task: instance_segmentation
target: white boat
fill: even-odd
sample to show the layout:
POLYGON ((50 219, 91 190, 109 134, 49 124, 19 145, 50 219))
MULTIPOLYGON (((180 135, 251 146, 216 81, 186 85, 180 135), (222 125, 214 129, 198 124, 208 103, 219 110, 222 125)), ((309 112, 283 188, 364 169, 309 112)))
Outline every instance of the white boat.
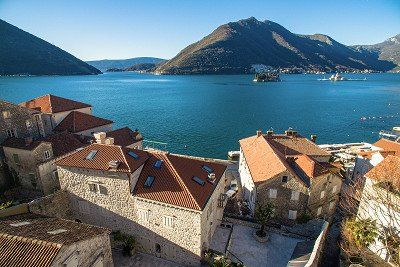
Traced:
POLYGON ((400 132, 400 127, 398 126, 399 127, 395 127, 391 128, 394 130, 392 131, 399 132, 400 132))
POLYGON ((331 76, 329 79, 329 80, 334 81, 344 81, 348 80, 348 79, 342 76, 338 73, 335 73, 337 74, 331 76))

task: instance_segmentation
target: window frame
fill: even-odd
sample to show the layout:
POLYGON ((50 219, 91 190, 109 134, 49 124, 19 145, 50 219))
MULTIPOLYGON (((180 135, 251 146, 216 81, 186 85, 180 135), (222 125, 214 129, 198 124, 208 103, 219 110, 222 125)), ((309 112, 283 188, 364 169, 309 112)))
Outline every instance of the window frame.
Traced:
POLYGON ((44 153, 44 159, 47 160, 51 158, 51 155, 50 150, 45 150, 44 153))
POLYGON ((289 180, 288 176, 286 175, 284 176, 282 176, 281 182, 283 183, 287 183, 289 180))
POLYGON ((268 194, 268 198, 272 199, 276 199, 277 197, 278 190, 274 188, 271 188, 267 190, 269 191, 268 194), (274 192, 274 194, 271 193, 274 192))
POLYGON ((297 210, 289 210, 288 213, 288 219, 292 220, 296 220, 297 218, 297 210))
POLYGON ((320 194, 320 199, 324 198, 325 196, 325 190, 322 190, 320 194))
POLYGON ((320 216, 322 213, 322 206, 319 206, 317 210, 317 216, 320 216))
POLYGON ((174 216, 164 215, 163 216, 163 223, 164 227, 170 228, 174 228, 175 226, 175 218, 174 216))
POLYGON ((291 196, 291 200, 294 201, 299 201, 300 193, 299 191, 292 190, 291 196), (294 196, 297 196, 295 199, 294 196))

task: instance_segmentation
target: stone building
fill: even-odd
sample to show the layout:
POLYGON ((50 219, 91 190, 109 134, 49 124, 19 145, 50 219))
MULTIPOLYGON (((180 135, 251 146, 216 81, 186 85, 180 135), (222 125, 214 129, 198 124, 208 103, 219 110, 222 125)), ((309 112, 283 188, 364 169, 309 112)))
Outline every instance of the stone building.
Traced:
POLYGON ((275 221, 289 225, 302 214, 309 214, 314 217, 322 217, 329 220, 337 205, 342 184, 342 178, 338 173, 338 169, 329 163, 330 154, 319 148, 316 144, 291 129, 282 134, 274 134, 271 130, 264 134, 257 130, 257 135, 240 140, 239 174, 244 196, 253 212, 258 204, 269 202, 273 203, 275 207, 275 221))
POLYGON ((113 266, 109 236, 110 230, 103 228, 57 218, 53 218, 30 213, 24 213, 0 218, 0 266, 44 266, 92 267, 113 266))
POLYGON ((365 180, 364 187, 362 191, 360 203, 358 208, 357 219, 368 219, 376 223, 378 230, 378 235, 373 243, 369 247, 370 250, 386 261, 393 263, 393 266, 397 266, 400 261, 398 247, 396 251, 394 239, 400 240, 400 157, 391 155, 388 155, 385 159, 378 164, 365 174, 365 180), (393 251, 389 249, 391 243, 393 251), (389 244, 388 246, 384 244, 389 244))
POLYGON ((60 188, 58 178, 57 168, 55 164, 55 160, 59 159, 69 153, 88 144, 83 139, 78 136, 64 132, 35 140, 31 139, 25 139, 13 137, 6 140, 3 144, 3 148, 6 161, 15 182, 25 188, 39 191, 46 195, 52 193, 60 188))
MULTIPOLYGON (((50 122, 50 118, 35 110, 33 110, 23 107, 1 100, 0 101, 0 145, 7 139, 13 137, 33 139, 45 136, 51 133, 50 122)), ((0 146, 0 190, 0 191, 9 185, 10 181, 6 176, 7 168, 4 163, 4 155, 0 146)))
POLYGON ((135 236, 143 251, 164 258, 187 265, 198 265, 205 249, 210 245, 212 236, 223 215, 223 210, 226 203, 224 196, 227 180, 225 174, 226 166, 215 162, 191 158, 158 151, 145 151, 126 148, 110 144, 113 140, 106 141, 101 136, 101 144, 93 144, 57 162, 61 188, 70 193, 71 205, 75 218, 87 223, 103 226, 135 236))
POLYGON ((68 114, 73 111, 76 111, 91 115, 92 113, 92 107, 91 105, 76 101, 49 94, 24 102, 19 104, 20 106, 35 110, 48 115, 51 117, 51 128, 53 129, 62 121, 63 121, 68 114))

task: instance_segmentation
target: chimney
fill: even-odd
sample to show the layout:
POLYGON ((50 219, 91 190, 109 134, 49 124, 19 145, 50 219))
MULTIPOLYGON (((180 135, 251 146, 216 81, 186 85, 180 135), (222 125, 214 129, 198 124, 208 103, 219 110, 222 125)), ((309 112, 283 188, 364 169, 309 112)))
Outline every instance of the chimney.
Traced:
POLYGON ((262 135, 262 131, 261 130, 257 130, 256 135, 257 133, 257 137, 260 137, 262 135))
POLYGON ((214 182, 216 178, 216 177, 215 173, 211 173, 207 175, 209 176, 207 177, 209 182, 214 183, 214 182))
POLYGON ((117 170, 121 162, 116 160, 113 160, 109 162, 108 165, 110 170, 117 170))
POLYGON ((106 133, 104 132, 96 132, 98 133, 94 133, 94 136, 96 140, 97 145, 98 144, 105 144, 106 137, 106 133))
POLYGON ((317 138, 317 135, 313 134, 310 136, 311 141, 315 143, 317 138))
POLYGON ((113 145, 114 143, 114 138, 110 137, 109 137, 105 139, 105 144, 109 145, 113 145))
POLYGON ((272 130, 268 130, 266 133, 267 136, 272 136, 274 133, 274 131, 272 130))

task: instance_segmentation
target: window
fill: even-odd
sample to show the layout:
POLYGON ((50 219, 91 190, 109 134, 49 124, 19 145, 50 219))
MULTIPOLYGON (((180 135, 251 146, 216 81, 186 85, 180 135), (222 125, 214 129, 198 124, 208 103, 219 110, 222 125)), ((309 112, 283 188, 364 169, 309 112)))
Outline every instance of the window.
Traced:
POLYGON ((87 160, 92 160, 95 156, 97 154, 97 150, 91 150, 87 156, 86 157, 87 160))
POLYGON ((289 182, 288 181, 288 176, 283 176, 282 178, 282 182, 285 183, 289 182))
POLYGON ((20 159, 18 154, 13 154, 13 160, 15 164, 20 165, 20 159))
POLYGON ((209 173, 213 173, 213 169, 209 166, 208 165, 204 165, 203 164, 202 169, 208 172, 209 173))
POLYGON ((269 198, 276 198, 277 196, 277 189, 269 189, 269 198))
POLYGON ((337 185, 336 185, 332 188, 332 192, 333 194, 336 193, 337 189, 337 185))
POLYGON ((297 211, 295 210, 289 210, 288 218, 291 220, 295 220, 297 217, 297 211))
POLYGON ((29 173, 29 178, 31 183, 34 189, 35 187, 36 189, 37 183, 36 178, 34 173, 29 173))
POLYGON ((320 199, 321 197, 321 199, 324 198, 325 194, 325 191, 321 191, 320 199))
POLYGON ((200 178, 196 176, 193 176, 192 179, 193 180, 198 184, 202 186, 204 186, 205 182, 205 181, 200 178))
POLYGON ((154 176, 148 176, 145 182, 144 186, 147 187, 151 187, 154 181, 154 176))
POLYGON ((54 172, 53 170, 52 176, 54 181, 59 181, 59 178, 57 170, 55 170, 54 172))
POLYGON ((7 111, 3 111, 2 114, 4 119, 9 119, 11 116, 10 111, 6 110, 7 111))
POLYGON ((319 216, 322 212, 322 207, 318 207, 317 212, 317 216, 319 216))
POLYGON ((161 253, 161 248, 160 244, 156 243, 155 246, 156 253, 161 253))
POLYGON ((17 137, 16 130, 14 129, 8 129, 6 130, 7 136, 11 138, 12 137, 17 137))
POLYGON ((332 210, 335 208, 335 201, 331 201, 329 205, 329 209, 332 210))
POLYGON ((138 210, 138 218, 143 221, 147 221, 148 223, 149 219, 150 210, 149 212, 149 210, 139 209, 138 210))
POLYGON ((107 195, 108 193, 108 191, 106 187, 101 185, 97 183, 89 183, 89 190, 94 193, 99 194, 107 195))
POLYGON ((45 152, 44 150, 44 156, 45 160, 50 159, 51 156, 50 151, 46 150, 45 152))
POLYGON ((139 156, 135 153, 133 151, 129 151, 128 154, 128 155, 132 157, 136 160, 140 159, 139 158, 139 156))
POLYGON ((160 169, 162 165, 163 161, 162 160, 158 160, 154 163, 154 167, 158 169, 160 169))
POLYGON ((293 191, 292 189, 291 200, 296 201, 300 200, 299 199, 299 195, 301 193, 297 191, 293 191))
POLYGON ((163 223, 165 227, 173 228, 174 226, 174 220, 175 218, 171 216, 163 216, 163 223))

